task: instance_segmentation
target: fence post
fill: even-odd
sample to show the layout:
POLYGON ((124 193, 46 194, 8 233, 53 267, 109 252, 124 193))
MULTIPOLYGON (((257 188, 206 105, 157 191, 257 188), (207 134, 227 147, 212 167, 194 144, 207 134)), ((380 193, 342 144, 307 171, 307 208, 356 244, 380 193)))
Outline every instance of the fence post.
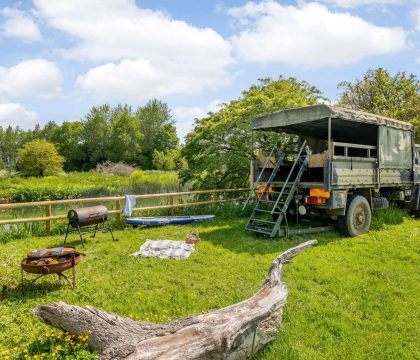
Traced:
MULTIPOLYGON (((169 197, 169 205, 172 205, 170 206, 174 205, 174 199, 172 195, 170 196, 169 197)), ((173 215, 174 211, 174 210, 172 207, 170 210, 170 214, 173 215)))
POLYGON ((45 210, 46 210, 45 214, 46 213, 47 220, 46 221, 46 233, 47 235, 51 235, 51 220, 50 218, 52 214, 52 206, 49 202, 49 204, 47 204, 45 210))
POLYGON ((121 200, 116 200, 115 206, 116 204, 116 210, 120 211, 116 214, 116 227, 117 229, 121 229, 122 222, 121 221, 121 200))

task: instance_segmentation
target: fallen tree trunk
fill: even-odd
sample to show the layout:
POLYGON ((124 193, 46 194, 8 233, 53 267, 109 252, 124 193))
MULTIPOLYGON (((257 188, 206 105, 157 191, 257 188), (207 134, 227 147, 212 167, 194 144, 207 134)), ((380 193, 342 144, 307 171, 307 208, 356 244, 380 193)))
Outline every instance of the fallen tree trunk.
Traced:
POLYGON ((88 335, 90 347, 99 352, 101 360, 114 359, 150 360, 155 359, 175 360, 198 359, 221 359, 236 360, 249 358, 261 347, 275 338, 282 315, 282 309, 287 297, 287 289, 281 278, 283 264, 288 262, 291 257, 304 249, 317 243, 316 239, 301 244, 284 252, 273 261, 264 283, 258 292, 249 299, 222 309, 191 315, 169 323, 158 324, 142 321, 136 321, 90 307, 83 308, 61 302, 37 306, 33 312, 44 322, 75 335, 82 336, 88 335))

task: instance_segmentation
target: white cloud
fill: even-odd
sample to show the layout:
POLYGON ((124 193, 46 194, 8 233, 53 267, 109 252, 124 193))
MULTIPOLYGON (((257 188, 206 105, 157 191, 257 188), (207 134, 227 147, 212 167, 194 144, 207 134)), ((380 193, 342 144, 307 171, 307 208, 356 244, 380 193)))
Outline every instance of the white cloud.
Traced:
POLYGON ((228 84, 231 78, 226 68, 233 62, 230 43, 212 29, 195 27, 183 21, 175 20, 163 13, 138 7, 134 0, 61 0, 57 1, 35 0, 39 16, 45 19, 49 25, 63 31, 78 40, 75 47, 60 50, 65 56, 99 63, 76 81, 80 89, 104 96, 114 97, 118 95, 135 99, 149 97, 155 95, 165 95, 183 93, 197 93, 204 89, 228 84), (108 79, 101 78, 105 73, 108 79))
POLYGON ((418 58, 417 56, 416 62, 420 64, 420 55, 418 58))
POLYGON ((2 14, 6 19, 2 26, 2 35, 6 37, 12 37, 19 38, 26 41, 33 42, 42 40, 42 36, 35 22, 25 13, 16 9, 9 8, 5 8, 0 10, 0 14, 2 14))
POLYGON ((36 125, 38 121, 38 117, 35 112, 26 110, 21 104, 17 103, 0 103, 0 125, 4 128, 10 125, 13 127, 19 126, 20 128, 27 129, 32 128, 36 125))
POLYGON ((228 9, 228 13, 245 28, 237 36, 233 36, 231 40, 240 58, 253 63, 280 63, 307 68, 315 68, 351 64, 370 56, 390 54, 400 51, 408 47, 407 40, 407 35, 402 28, 395 28, 377 26, 349 13, 333 12, 327 9, 324 5, 317 3, 304 3, 301 7, 289 6, 284 6, 274 1, 266 1, 258 3, 249 2, 242 7, 228 9))
POLYGON ((204 107, 192 106, 194 107, 176 107, 173 111, 174 117, 176 121, 176 125, 178 134, 182 140, 192 129, 194 124, 194 120, 197 119, 203 118, 210 112, 216 112, 223 107, 223 101, 219 100, 214 100, 204 107))
POLYGON ((139 59, 135 60, 131 60, 125 59, 118 63, 109 63, 92 68, 86 73, 78 77, 75 84, 84 92, 88 93, 105 100, 109 98, 122 100, 127 99, 135 101, 139 101, 147 99, 151 97, 161 97, 172 94, 199 93, 202 88, 204 83, 208 86, 215 86, 229 83, 228 78, 223 81, 218 76, 218 71, 211 72, 210 69, 204 70, 202 74, 199 69, 194 70, 185 68, 179 69, 163 66, 156 65, 148 61, 139 59), (195 76, 188 73, 188 70, 192 70, 195 76))
POLYGON ((59 69, 54 63, 43 59, 33 59, 23 61, 14 66, 8 68, 0 66, 0 94, 3 93, 14 97, 23 96, 52 97, 57 95, 61 92, 61 88, 63 80, 59 69))
POLYGON ((399 5, 403 3, 403 0, 323 0, 323 2, 334 5, 338 7, 347 8, 352 8, 361 6, 378 5, 384 6, 389 5, 399 5))

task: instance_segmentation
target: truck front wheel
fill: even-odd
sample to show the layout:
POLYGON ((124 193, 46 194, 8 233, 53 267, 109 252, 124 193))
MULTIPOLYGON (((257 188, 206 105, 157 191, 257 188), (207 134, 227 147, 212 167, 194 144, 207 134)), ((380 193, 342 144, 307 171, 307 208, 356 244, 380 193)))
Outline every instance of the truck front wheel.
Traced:
POLYGON ((370 228, 372 216, 370 206, 366 198, 362 196, 355 196, 349 195, 347 201, 347 206, 346 215, 338 217, 338 226, 339 230, 343 235, 351 237, 357 236, 368 232, 370 228))

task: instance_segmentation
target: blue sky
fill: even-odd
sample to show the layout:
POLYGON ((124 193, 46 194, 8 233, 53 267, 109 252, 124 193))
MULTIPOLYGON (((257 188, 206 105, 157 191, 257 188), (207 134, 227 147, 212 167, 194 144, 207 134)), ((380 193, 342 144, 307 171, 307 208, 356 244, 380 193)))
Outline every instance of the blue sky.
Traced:
POLYGON ((167 102, 173 111, 179 134, 182 138, 191 128, 194 117, 204 116, 208 110, 216 110, 219 104, 239 97, 242 91, 262 77, 293 76, 318 87, 333 102, 340 95, 336 85, 343 80, 354 80, 371 68, 384 67, 391 72, 404 71, 419 75, 420 63, 420 0, 388 0, 248 1, 94 0, 42 0, 8 1, 0 0, 0 124, 32 128, 36 122, 42 124, 49 120, 59 122, 81 119, 93 105, 127 103, 136 107, 155 97, 167 102))

